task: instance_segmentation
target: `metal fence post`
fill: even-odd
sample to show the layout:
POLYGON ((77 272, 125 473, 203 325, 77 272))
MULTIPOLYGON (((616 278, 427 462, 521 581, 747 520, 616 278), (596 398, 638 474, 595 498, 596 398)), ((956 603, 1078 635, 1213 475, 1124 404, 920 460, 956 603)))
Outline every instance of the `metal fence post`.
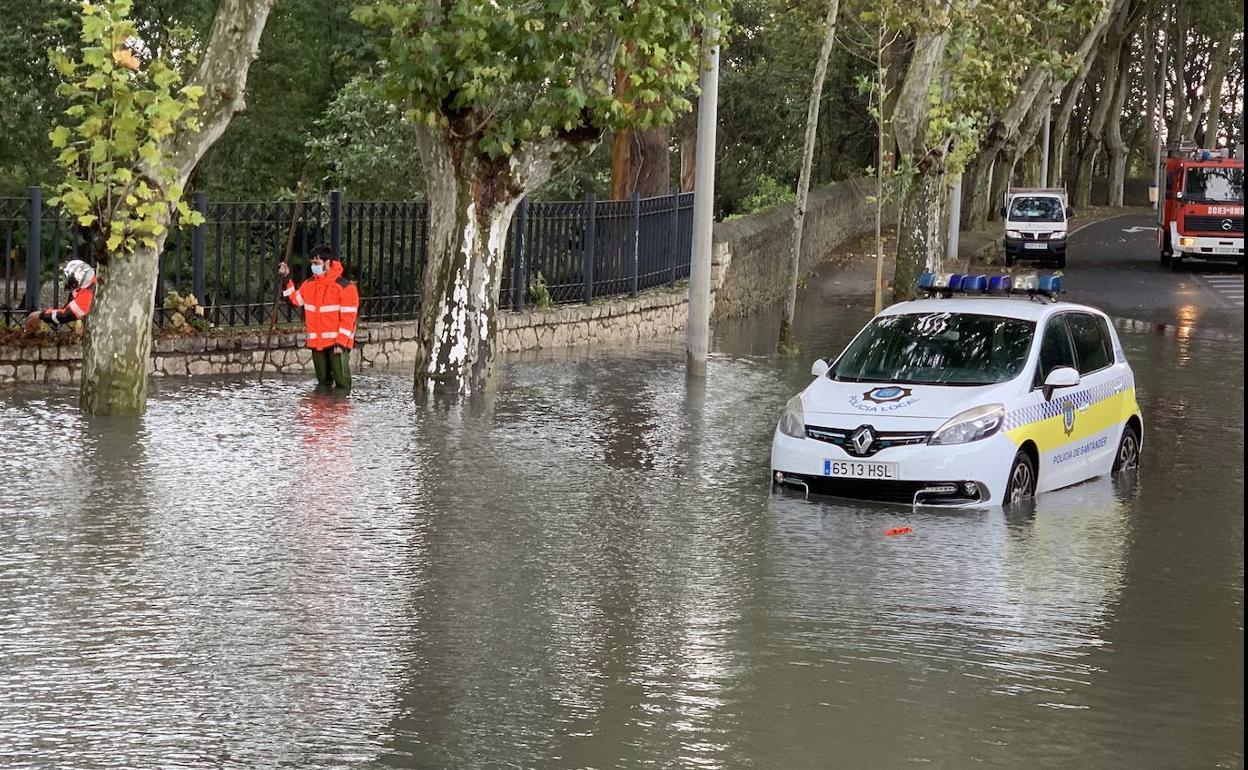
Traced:
POLYGON ((667 256, 669 264, 669 277, 668 281, 670 285, 675 285, 677 278, 677 267, 679 260, 679 218, 680 192, 679 188, 673 187, 671 191, 671 209, 669 215, 669 234, 667 248, 667 256))
POLYGON ((342 196, 340 190, 332 190, 329 195, 330 209, 330 244, 335 256, 342 260, 342 232, 341 228, 342 216, 342 196))
POLYGON ((26 268, 25 309, 29 311, 37 310, 41 285, 42 249, 42 192, 40 187, 32 186, 27 188, 28 198, 28 215, 26 268))
POLYGON ((526 199, 522 199, 518 206, 512 225, 515 231, 513 242, 512 273, 512 309, 518 312, 523 311, 525 295, 527 291, 527 271, 525 270, 526 232, 528 203, 526 199))
POLYGON ((204 217, 205 221, 194 228, 191 241, 192 255, 192 292, 202 305, 205 300, 206 294, 205 271, 206 260, 207 208, 207 199, 206 192, 199 191, 194 193, 192 202, 194 210, 204 217))
POLYGON ((631 212, 629 234, 629 290, 630 296, 636 296, 638 292, 639 266, 640 214, 640 197, 639 192, 633 191, 630 196, 631 212))
POLYGON ((593 298, 594 270, 594 257, 596 246, 596 197, 591 193, 586 196, 584 213, 585 219, 582 267, 584 282, 584 300, 586 304, 591 303, 593 298))

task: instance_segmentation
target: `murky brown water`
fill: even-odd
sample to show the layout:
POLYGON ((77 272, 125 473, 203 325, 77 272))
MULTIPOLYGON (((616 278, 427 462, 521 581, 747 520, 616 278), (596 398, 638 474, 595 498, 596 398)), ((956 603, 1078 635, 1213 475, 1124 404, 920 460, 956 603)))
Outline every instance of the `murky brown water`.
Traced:
POLYGON ((69 389, 0 390, 0 766, 21 768, 642 767, 768 768, 937 766, 1242 767, 1244 754, 1243 341, 1124 332, 1147 422, 1145 463, 1136 484, 1103 480, 1045 497, 1029 512, 929 512, 771 494, 767 479, 769 439, 783 401, 806 383, 810 357, 835 350, 866 314, 833 301, 799 327, 807 355, 797 362, 763 357, 771 332, 753 323, 727 329, 704 389, 686 387, 680 342, 641 353, 509 363, 496 392, 469 405, 412 406, 407 375, 362 374, 350 400, 312 395, 305 381, 198 380, 162 383, 144 420, 83 419, 69 389), (884 537, 897 524, 914 527, 908 537, 884 537))

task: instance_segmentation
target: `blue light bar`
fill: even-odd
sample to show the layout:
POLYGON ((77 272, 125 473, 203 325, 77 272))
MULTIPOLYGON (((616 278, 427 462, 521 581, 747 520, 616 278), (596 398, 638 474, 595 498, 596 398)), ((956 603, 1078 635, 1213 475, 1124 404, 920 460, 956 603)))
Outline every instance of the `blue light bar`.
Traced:
POLYGON ((1038 292, 1047 294, 1053 296, 1061 292, 1061 281, 1059 276, 1053 275, 1039 277, 1038 288, 1038 292))
POLYGON ((1013 287, 1013 281, 1011 276, 1007 275, 997 275, 991 277, 989 281, 988 291, 992 293, 1009 293, 1013 287))
POLYGON ((966 275, 962 281, 962 290, 967 293, 982 293, 987 290, 988 278, 984 275, 966 275))
POLYGON ((949 277, 948 288, 951 291, 958 291, 963 289, 963 284, 964 278, 969 277, 958 274, 954 274, 949 277))
POLYGON ((928 290, 932 289, 934 285, 934 273, 929 272, 925 272, 920 275, 918 285, 919 289, 928 290))

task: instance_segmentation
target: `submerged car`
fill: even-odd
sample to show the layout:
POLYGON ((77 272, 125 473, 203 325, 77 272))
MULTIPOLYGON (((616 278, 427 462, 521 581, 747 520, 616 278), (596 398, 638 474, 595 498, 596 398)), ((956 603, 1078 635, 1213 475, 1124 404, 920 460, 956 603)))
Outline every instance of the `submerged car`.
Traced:
POLYGON ((812 367, 813 383, 788 402, 774 434, 771 456, 772 482, 829 495, 921 505, 976 507, 1013 504, 1036 495, 1138 465, 1144 426, 1135 394, 1135 379, 1114 329, 1105 314, 1088 306, 1056 301, 1061 281, 1055 276, 973 276, 924 274, 919 284, 929 298, 892 305, 869 322, 831 364, 819 359, 812 367))

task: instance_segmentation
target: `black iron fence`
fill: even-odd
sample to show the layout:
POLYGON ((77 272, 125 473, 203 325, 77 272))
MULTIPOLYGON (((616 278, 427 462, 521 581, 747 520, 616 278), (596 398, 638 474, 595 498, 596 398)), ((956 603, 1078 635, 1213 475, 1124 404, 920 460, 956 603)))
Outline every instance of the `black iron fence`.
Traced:
MULTIPOLYGON (((376 320, 410 319, 418 313, 422 272, 427 256, 428 211, 424 201, 382 202, 348 202, 335 190, 323 199, 299 202, 209 202, 201 192, 192 197, 192 207, 204 215, 203 225, 171 230, 159 262, 156 322, 166 323, 170 314, 161 307, 167 292, 193 293, 205 310, 205 321, 222 327, 266 324, 279 288, 276 266, 284 257, 292 236, 295 267, 306 264, 307 253, 318 243, 330 243, 341 256, 361 295, 361 317, 376 320)), ((501 306, 519 311, 527 306, 579 302, 636 292, 688 277, 692 230, 692 193, 599 202, 592 197, 580 202, 521 202, 507 236, 501 306)), ((65 303, 58 267, 73 257, 91 261, 80 230, 60 211, 45 204, 41 188, 30 188, 25 198, 0 198, 0 236, 4 249, 0 277, 0 311, 7 326, 31 310, 65 303)), ((280 320, 295 320, 295 309, 279 301, 280 320)))

